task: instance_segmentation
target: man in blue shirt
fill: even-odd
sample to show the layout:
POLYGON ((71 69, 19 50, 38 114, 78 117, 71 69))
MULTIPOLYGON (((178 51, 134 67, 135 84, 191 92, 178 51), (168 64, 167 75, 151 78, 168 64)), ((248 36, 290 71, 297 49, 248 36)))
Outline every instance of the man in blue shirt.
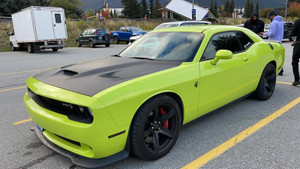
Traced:
MULTIPOLYGON (((267 39, 278 40, 281 44, 284 34, 284 27, 283 18, 281 16, 277 15, 276 11, 270 11, 268 15, 270 20, 272 21, 270 27, 269 31, 267 32, 261 33, 261 35, 264 35, 270 38, 267 39)), ((283 74, 283 69, 282 69, 279 74, 280 75, 282 76, 283 74)))
POLYGON ((269 19, 272 21, 270 27, 269 31, 262 34, 264 35, 268 37, 269 37, 269 39, 277 40, 281 42, 282 42, 283 37, 284 33, 284 27, 283 18, 280 16, 274 11, 270 11, 269 14, 269 19))

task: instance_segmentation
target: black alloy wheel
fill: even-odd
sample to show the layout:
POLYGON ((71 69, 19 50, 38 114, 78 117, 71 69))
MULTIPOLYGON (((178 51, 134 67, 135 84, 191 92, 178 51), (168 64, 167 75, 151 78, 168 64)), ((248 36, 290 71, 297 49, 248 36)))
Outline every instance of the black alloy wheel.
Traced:
POLYGON ((176 142, 178 137, 181 126, 181 116, 180 109, 177 103, 174 99, 169 96, 165 95, 161 95, 151 99, 142 106, 138 111, 133 121, 131 133, 131 148, 133 153, 137 156, 145 160, 155 160, 167 154, 172 148, 176 142))
POLYGON ((258 86, 255 92, 254 93, 254 97, 257 99, 261 100, 265 100, 269 99, 272 95, 274 91, 276 83, 276 70, 274 65, 270 63, 265 67, 265 68, 263 72, 258 86))

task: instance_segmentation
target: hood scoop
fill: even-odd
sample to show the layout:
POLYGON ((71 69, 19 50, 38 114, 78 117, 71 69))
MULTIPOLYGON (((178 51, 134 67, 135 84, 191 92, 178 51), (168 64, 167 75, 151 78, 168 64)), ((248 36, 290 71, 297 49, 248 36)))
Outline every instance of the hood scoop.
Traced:
POLYGON ((73 76, 78 74, 78 72, 71 70, 65 69, 63 69, 61 70, 63 74, 69 76, 73 76))

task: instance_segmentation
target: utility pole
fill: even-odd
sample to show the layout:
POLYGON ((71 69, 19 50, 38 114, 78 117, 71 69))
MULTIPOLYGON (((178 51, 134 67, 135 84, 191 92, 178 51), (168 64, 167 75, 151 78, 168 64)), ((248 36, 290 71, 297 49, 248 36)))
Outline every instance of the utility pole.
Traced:
POLYGON ((285 20, 287 23, 287 10, 288 0, 286 0, 285 6, 286 4, 285 16, 285 20))

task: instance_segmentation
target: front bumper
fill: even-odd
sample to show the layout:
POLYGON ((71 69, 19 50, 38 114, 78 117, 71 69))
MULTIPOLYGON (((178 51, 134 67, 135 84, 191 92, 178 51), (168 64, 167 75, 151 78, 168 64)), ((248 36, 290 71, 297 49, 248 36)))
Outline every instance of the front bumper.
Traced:
POLYGON ((46 138, 42 132, 36 127, 32 127, 31 130, 35 132, 36 135, 43 144, 52 150, 70 159, 73 164, 83 167, 90 168, 97 168, 105 166, 116 162, 127 158, 129 155, 129 148, 126 148, 122 151, 111 156, 99 159, 94 159, 88 158, 75 154, 60 147, 54 144, 46 138))
MULTIPOLYGON (((83 95, 49 85, 35 79, 36 78, 31 77, 26 82, 31 91, 38 95, 45 97, 62 101, 76 105, 79 105, 88 107, 93 111, 94 119, 92 123, 88 124, 72 120, 71 120, 65 115, 43 107, 28 95, 28 91, 24 96, 24 103, 29 115, 35 123, 44 129, 42 134, 48 142, 50 142, 70 153, 72 152, 85 159, 91 159, 87 161, 96 161, 100 164, 101 159, 105 159, 104 161, 113 162, 125 158, 124 152, 127 146, 128 131, 129 127, 117 125, 104 105, 95 98, 83 95), (116 154, 124 154, 119 158, 115 157, 116 154), (109 158, 114 160, 106 160, 109 158)), ((79 162, 75 162, 78 165, 83 166, 86 164, 80 164, 79 162)), ((101 165, 105 165, 107 164, 101 161, 101 165)), ((74 159, 78 159, 73 157, 72 157, 74 159)))

